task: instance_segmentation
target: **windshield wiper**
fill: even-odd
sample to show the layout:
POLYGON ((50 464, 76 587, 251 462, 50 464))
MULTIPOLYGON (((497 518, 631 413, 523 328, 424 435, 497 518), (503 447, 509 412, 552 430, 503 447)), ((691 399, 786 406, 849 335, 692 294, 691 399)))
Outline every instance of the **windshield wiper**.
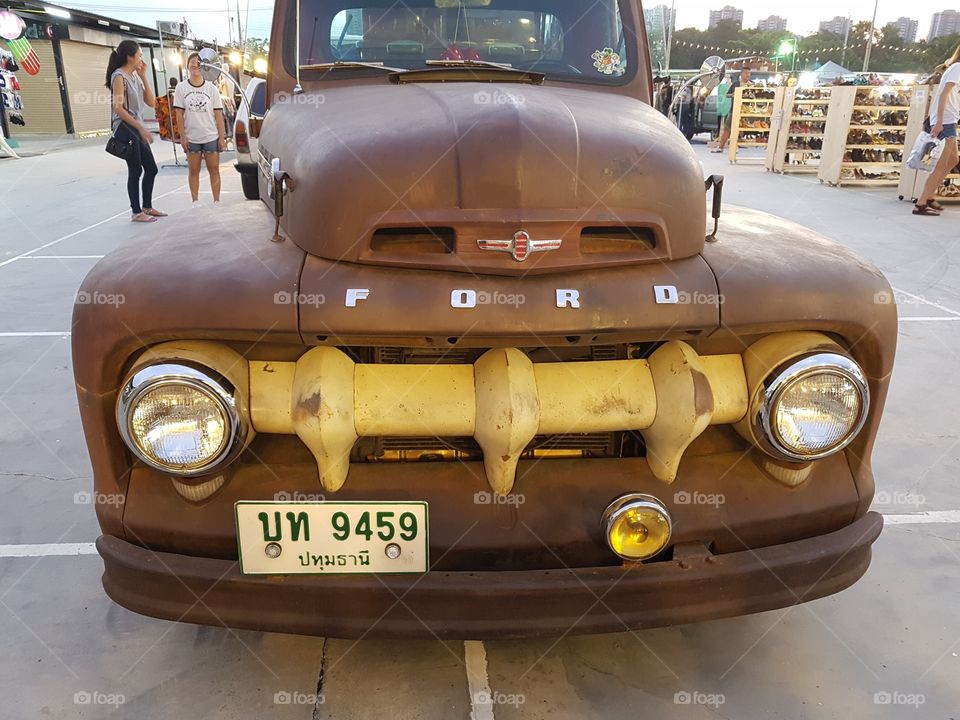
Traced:
POLYGON ((509 64, 489 61, 470 59, 452 59, 448 60, 426 60, 425 65, 435 67, 470 67, 472 66, 507 70, 515 72, 521 72, 509 64))
POLYGON ((516 68, 511 65, 481 60, 427 60, 424 68, 408 70, 400 74, 391 75, 391 80, 398 83, 416 82, 420 80, 426 81, 438 74, 444 74, 456 71, 469 72, 471 79, 484 80, 493 80, 495 76, 502 74, 509 76, 521 83, 542 84, 546 76, 541 72, 516 68))
POLYGON ((346 69, 377 69, 392 73, 400 73, 407 72, 406 69, 387 66, 380 62, 344 61, 336 61, 338 62, 303 65, 299 68, 303 71, 328 71, 346 69))

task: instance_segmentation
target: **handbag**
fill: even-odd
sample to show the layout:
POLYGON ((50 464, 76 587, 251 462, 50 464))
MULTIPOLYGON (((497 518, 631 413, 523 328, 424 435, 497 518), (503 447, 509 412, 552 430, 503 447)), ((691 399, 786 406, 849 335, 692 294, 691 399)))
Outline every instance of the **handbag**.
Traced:
POLYGON ((922 172, 932 172, 937 165, 944 146, 944 142, 935 138, 928 131, 922 131, 918 137, 908 158, 907 165, 910 168, 922 172))
POLYGON ((107 153, 125 161, 131 159, 136 149, 133 144, 139 141, 130 132, 123 123, 112 134, 108 140, 105 149, 107 153), (119 130, 125 130, 126 139, 121 139, 118 135, 119 130))

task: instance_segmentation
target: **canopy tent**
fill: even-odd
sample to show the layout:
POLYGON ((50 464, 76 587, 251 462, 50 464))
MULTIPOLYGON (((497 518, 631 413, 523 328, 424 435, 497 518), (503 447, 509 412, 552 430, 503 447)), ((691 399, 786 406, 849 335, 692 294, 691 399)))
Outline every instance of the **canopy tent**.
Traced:
POLYGON ((842 76, 851 74, 851 71, 832 61, 828 61, 818 69, 814 71, 818 81, 831 81, 842 76))

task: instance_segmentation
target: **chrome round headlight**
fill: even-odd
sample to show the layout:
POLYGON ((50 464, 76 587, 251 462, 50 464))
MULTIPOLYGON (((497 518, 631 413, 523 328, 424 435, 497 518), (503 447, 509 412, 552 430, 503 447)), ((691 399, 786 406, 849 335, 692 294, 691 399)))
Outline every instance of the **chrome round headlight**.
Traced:
POLYGON ((231 458, 241 449, 245 433, 237 407, 234 389, 228 381, 208 369, 181 363, 159 363, 139 369, 131 376, 122 390, 117 404, 117 421, 120 432, 131 451, 147 465, 180 476, 191 476, 203 474, 231 458))
POLYGON ((762 436, 774 454, 790 460, 805 461, 819 459, 842 450, 855 438, 865 422, 869 407, 869 389, 864 373, 852 359, 836 353, 819 353, 792 361, 771 374, 765 383, 757 420, 762 436))

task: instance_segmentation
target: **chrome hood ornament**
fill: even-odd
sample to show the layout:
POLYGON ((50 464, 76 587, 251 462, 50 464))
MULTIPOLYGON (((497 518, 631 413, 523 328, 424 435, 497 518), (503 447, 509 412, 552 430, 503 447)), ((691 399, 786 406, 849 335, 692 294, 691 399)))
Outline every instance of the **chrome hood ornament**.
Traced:
POLYGON ((530 254, 541 252, 557 250, 561 248, 562 239, 540 240, 533 240, 526 231, 521 230, 516 232, 511 240, 477 240, 478 247, 482 250, 510 253, 517 262, 524 262, 530 254))

